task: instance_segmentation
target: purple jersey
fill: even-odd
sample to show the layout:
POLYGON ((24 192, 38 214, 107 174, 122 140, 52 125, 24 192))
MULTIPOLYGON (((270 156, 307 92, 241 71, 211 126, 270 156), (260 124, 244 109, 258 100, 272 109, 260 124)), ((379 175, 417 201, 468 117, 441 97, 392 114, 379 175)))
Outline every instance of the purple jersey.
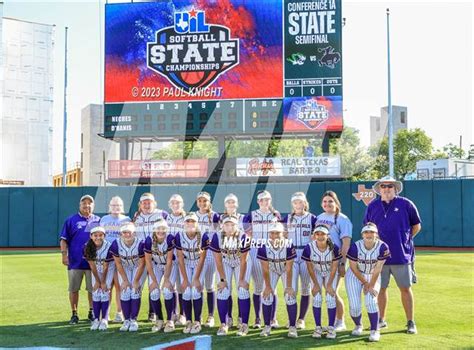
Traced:
POLYGON ((89 270, 90 268, 88 262, 83 257, 83 252, 84 246, 90 238, 90 230, 99 224, 100 218, 93 214, 87 218, 78 213, 67 218, 60 234, 60 240, 65 240, 68 246, 68 258, 69 262, 68 269, 78 269, 89 270))
POLYGON ((353 261, 357 262, 358 269, 363 273, 367 274, 371 274, 375 268, 378 261, 382 260, 386 260, 390 258, 390 253, 389 248, 386 243, 380 240, 377 240, 376 243, 372 249, 367 249, 364 244, 364 242, 362 239, 353 243, 352 243, 347 254, 347 258, 353 261))
POLYGON ((376 223, 378 230, 380 239, 386 243, 390 249, 391 257, 387 259, 386 264, 391 265, 399 265, 408 264, 413 261, 414 249, 413 238, 411 234, 412 226, 421 223, 417 208, 411 201, 403 197, 396 197, 389 203, 385 203, 379 198, 373 201, 368 205, 363 223, 371 222, 376 223))
POLYGON ((133 242, 129 247, 124 243, 122 239, 119 239, 112 243, 110 250, 111 254, 115 257, 119 257, 121 261, 122 267, 125 269, 133 269, 138 268, 139 260, 144 257, 144 243, 137 238, 136 236, 133 242))
MULTIPOLYGON (((154 246, 153 240, 151 236, 147 237, 144 244, 144 252, 152 255, 152 261, 157 265, 166 265, 168 252, 174 250, 174 235, 167 235, 162 243, 157 243, 154 246)), ((173 254, 173 260, 176 258, 173 254)))
POLYGON ((286 261, 292 260, 296 258, 296 251, 294 246, 278 248, 275 248, 269 244, 258 248, 257 254, 257 258, 264 261, 268 261, 270 270, 278 274, 283 274, 286 270, 286 261))
POLYGON ((341 259, 342 255, 341 256, 338 246, 334 245, 332 250, 329 246, 322 252, 317 246, 316 241, 312 241, 303 248, 302 259, 306 261, 312 262, 314 267, 317 272, 324 276, 329 275, 331 271, 332 263, 341 259))

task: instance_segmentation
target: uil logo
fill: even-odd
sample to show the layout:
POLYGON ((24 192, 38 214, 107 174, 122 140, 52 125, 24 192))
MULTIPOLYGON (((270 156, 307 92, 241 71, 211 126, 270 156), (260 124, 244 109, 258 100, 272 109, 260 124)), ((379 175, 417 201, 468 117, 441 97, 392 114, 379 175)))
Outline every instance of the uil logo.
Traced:
POLYGON ((165 77, 175 86, 187 92, 191 92, 197 88, 204 88, 210 86, 222 74, 239 64, 239 39, 231 37, 230 29, 222 25, 210 24, 206 22, 206 11, 192 9, 188 12, 174 12, 174 26, 160 29, 156 33, 155 42, 147 42, 147 64, 148 68, 165 77))
POLYGON ((305 105, 301 106, 297 112, 297 119, 303 123, 308 127, 312 129, 315 129, 328 119, 328 111, 324 105, 318 105, 316 101, 311 99, 306 101, 305 105))

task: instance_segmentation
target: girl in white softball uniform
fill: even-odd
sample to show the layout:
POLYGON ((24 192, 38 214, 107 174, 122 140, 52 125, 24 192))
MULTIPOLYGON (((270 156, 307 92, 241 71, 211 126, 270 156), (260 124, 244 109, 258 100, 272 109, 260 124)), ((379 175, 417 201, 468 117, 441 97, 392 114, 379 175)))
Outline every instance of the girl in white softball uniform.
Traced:
POLYGON ((217 301, 218 311, 221 323, 217 335, 227 335, 230 323, 228 319, 229 315, 229 300, 232 294, 233 288, 233 279, 237 289, 239 309, 242 318, 242 323, 236 335, 242 336, 248 334, 248 321, 250 310, 250 302, 249 285, 251 268, 248 257, 248 252, 250 249, 250 239, 246 240, 245 235, 238 227, 238 218, 235 216, 225 216, 222 221, 223 229, 213 236, 210 248, 213 252, 215 256, 216 265, 220 281, 218 284, 217 301))
POLYGON ((270 336, 272 315, 275 296, 277 292, 277 284, 281 278, 284 288, 285 302, 286 302, 289 321, 289 328, 288 337, 297 338, 296 324, 297 310, 297 303, 295 290, 292 277, 293 267, 293 261, 297 255, 293 245, 289 245, 289 241, 284 238, 284 226, 278 222, 269 225, 269 238, 268 243, 258 249, 257 257, 260 261, 263 273, 265 283, 265 287, 262 295, 263 311, 265 326, 260 335, 265 337, 270 336))
MULTIPOLYGON (((269 234, 269 228, 272 224, 281 220, 281 216, 279 212, 272 207, 272 198, 271 193, 265 190, 257 193, 257 202, 260 208, 250 212, 244 220, 244 222, 248 223, 249 229, 245 232, 252 237, 253 242, 264 241, 268 240, 269 234)), ((261 328, 261 321, 260 317, 262 308, 261 295, 263 291, 264 282, 263 275, 262 266, 257 257, 257 247, 251 246, 250 255, 252 262, 252 276, 254 289, 253 296, 253 304, 256 318, 254 328, 261 328)), ((271 322, 272 327, 278 327, 278 323, 276 319, 277 299, 276 295, 273 299, 271 322)))
POLYGON ((341 257, 338 247, 330 240, 328 227, 324 225, 317 225, 313 232, 313 240, 304 249, 302 259, 306 261, 308 272, 313 283, 312 293, 313 295, 313 311, 316 327, 312 336, 315 338, 321 338, 323 331, 321 325, 322 287, 324 287, 326 292, 326 300, 329 324, 327 336, 327 339, 336 339, 336 331, 334 326, 336 315, 336 298, 337 274, 338 264, 341 257))
MULTIPOLYGON (((164 219, 158 221, 154 224, 152 236, 146 238, 144 246, 145 260, 148 274, 150 295, 153 311, 158 315, 160 307, 160 294, 162 293, 164 297, 167 314, 167 321, 164 330, 165 333, 172 332, 175 328, 172 318, 175 304, 174 286, 176 281, 177 267, 174 263, 175 258, 174 253, 174 235, 167 235, 168 225, 164 219), (165 281, 160 289, 162 279, 165 281)), ((151 328, 153 333, 161 330, 163 326, 163 320, 157 318, 155 325, 151 328)))
POLYGON ((134 332, 138 330, 138 326, 137 319, 140 309, 142 289, 146 276, 144 254, 144 242, 140 241, 135 234, 135 226, 132 222, 121 227, 121 237, 110 246, 110 251, 114 258, 116 268, 117 268, 121 292, 121 303, 125 321, 119 331, 127 331, 134 332))
POLYGON ((380 290, 381 271, 386 259, 390 257, 390 252, 387 244, 378 238, 378 230, 376 225, 369 222, 363 228, 361 232, 362 238, 351 245, 347 254, 350 266, 345 278, 351 316, 355 324, 355 328, 351 335, 360 336, 363 331, 361 320, 362 312, 361 295, 364 294, 366 306, 370 322, 370 332, 369 341, 380 341, 380 334, 378 327, 379 311, 377 297, 380 290))
MULTIPOLYGON (((186 215, 184 208, 184 202, 182 196, 178 194, 174 194, 169 198, 168 204, 170 211, 168 216, 166 220, 169 226, 167 234, 175 237, 177 233, 182 232, 184 228, 184 219, 186 215)), ((178 262, 175 258, 174 263, 178 272, 176 277, 175 296, 175 307, 174 312, 175 314, 173 318, 176 326, 184 326, 186 323, 186 318, 184 315, 183 299, 182 298, 183 292, 181 289, 181 283, 179 271, 178 262), (179 309, 177 308, 179 303, 179 309)))
POLYGON ((207 234, 202 234, 199 229, 197 221, 199 220, 195 213, 188 213, 185 218, 184 231, 179 233, 175 237, 175 245, 177 252, 178 261, 182 284, 183 296, 183 304, 187 321, 183 333, 198 334, 201 330, 201 317, 203 301, 202 298, 202 291, 204 280, 204 276, 203 269, 209 242, 207 234), (194 308, 194 323, 192 323, 192 314, 194 308))
POLYGON ((109 251, 111 243, 105 239, 105 229, 99 225, 90 230, 90 239, 86 244, 84 251, 84 257, 88 262, 91 269, 93 292, 92 291, 94 320, 91 326, 91 330, 106 330, 108 326, 108 317, 110 297, 110 290, 112 286, 115 267, 114 266, 113 259, 109 251), (102 318, 100 316, 102 312, 102 318))
MULTIPOLYGON (((207 234, 210 241, 217 230, 218 230, 220 215, 212 210, 211 197, 209 193, 202 191, 197 194, 196 202, 198 209, 195 214, 197 214, 199 229, 202 234, 207 234)), ((214 319, 214 312, 216 300, 215 299, 215 274, 216 268, 213 254, 207 254, 203 272, 204 274, 204 283, 207 294, 208 318, 204 324, 205 327, 214 327, 215 322, 214 319)))
POLYGON ((281 221, 286 224, 287 232, 287 239, 291 241, 296 250, 297 256, 293 264, 293 284, 295 287, 295 292, 298 293, 298 289, 299 279, 301 282, 301 297, 299 317, 296 323, 297 329, 305 329, 305 317, 309 304, 309 299, 311 288, 310 281, 310 277, 308 273, 306 262, 302 258, 302 254, 305 247, 311 240, 311 235, 316 224, 316 216, 309 212, 309 204, 303 192, 295 192, 291 198, 292 212, 281 221))

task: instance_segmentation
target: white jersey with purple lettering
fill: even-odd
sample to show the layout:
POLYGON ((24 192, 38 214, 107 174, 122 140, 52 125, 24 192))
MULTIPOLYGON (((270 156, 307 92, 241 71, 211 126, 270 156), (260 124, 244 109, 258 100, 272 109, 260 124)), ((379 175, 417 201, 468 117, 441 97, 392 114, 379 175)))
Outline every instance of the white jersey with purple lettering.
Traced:
POLYGON ((342 255, 341 256, 338 246, 334 245, 332 250, 328 245, 324 251, 322 251, 317 247, 316 241, 312 241, 308 244, 307 244, 303 251, 302 260, 312 262, 315 272, 320 275, 324 277, 329 276, 332 267, 332 263, 341 259, 342 255))
MULTIPOLYGON (((371 249, 367 249, 362 239, 353 243, 352 243, 347 254, 348 259, 357 263, 357 268, 362 274, 366 281, 371 281, 374 269, 379 261, 384 261, 390 257, 390 252, 386 243, 378 239, 375 244, 371 249)), ((350 268, 346 273, 345 280, 346 290, 347 292, 351 316, 356 317, 360 315, 362 311, 361 296, 363 293, 363 286, 361 282, 350 268)), ((378 312, 378 302, 377 297, 368 292, 365 295, 365 304, 368 312, 373 313, 378 312)), ((379 292, 380 290, 380 285, 381 277, 379 275, 373 289, 379 292)))
POLYGON ((110 214, 105 216, 100 219, 100 224, 105 230, 106 236, 105 234, 105 239, 111 243, 120 237, 120 227, 125 224, 131 221, 129 217, 121 214, 116 216, 110 214))
MULTIPOLYGON (((212 240, 212 238, 219 227, 219 221, 220 217, 218 213, 212 211, 209 213, 201 213, 197 210, 196 214, 198 218, 198 224, 200 231, 208 236, 209 240, 212 240)), ((214 258, 213 254, 209 253, 206 257, 204 268, 204 281, 205 287, 207 292, 213 292, 215 288, 214 286, 215 282, 215 273, 216 267, 214 258)))
MULTIPOLYGON (((129 247, 120 238, 111 244, 110 251, 113 256, 119 258, 127 279, 130 284, 132 284, 137 276, 140 259, 144 259, 144 242, 135 237, 133 242, 129 247)), ((137 299, 141 298, 142 286, 147 276, 145 268, 138 279, 140 288, 136 290, 133 288, 128 288, 125 290, 121 291, 121 299, 125 301, 132 299, 137 299)), ((118 277, 120 285, 124 282, 123 277, 119 272, 118 274, 118 277)))
POLYGON ((176 215, 172 213, 169 213, 166 219, 169 228, 166 234, 170 234, 174 237, 178 232, 182 232, 184 229, 184 219, 185 215, 176 215))
POLYGON ((311 235, 316 224, 317 219, 316 216, 308 212, 302 215, 290 214, 283 219, 283 223, 287 226, 286 227, 288 234, 287 238, 291 241, 294 246, 296 250, 297 256, 297 261, 301 261, 301 256, 305 247, 311 240, 311 235))
MULTIPOLYGON (((108 263, 108 267, 107 271, 106 282, 107 288, 111 289, 110 288, 113 280, 114 270, 115 272, 115 266, 113 262, 113 257, 110 251, 111 243, 105 240, 102 245, 96 252, 96 257, 93 261, 96 267, 99 276, 102 281, 104 271, 105 263, 108 263)), ((95 285, 96 281, 94 274, 92 274, 92 284, 95 285)), ((88 260, 87 259, 84 253, 84 259, 88 260)))
POLYGON ((159 209, 155 209, 152 213, 148 214, 141 213, 133 219, 136 227, 136 234, 140 241, 144 242, 147 237, 151 235, 153 231, 153 227, 154 223, 155 223, 161 219, 167 219, 168 215, 166 211, 159 209))

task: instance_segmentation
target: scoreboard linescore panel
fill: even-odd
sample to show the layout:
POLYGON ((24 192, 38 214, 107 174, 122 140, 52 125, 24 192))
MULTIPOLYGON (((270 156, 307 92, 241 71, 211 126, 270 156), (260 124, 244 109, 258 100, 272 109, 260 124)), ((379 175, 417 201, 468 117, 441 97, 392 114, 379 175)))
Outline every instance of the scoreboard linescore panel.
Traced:
POLYGON ((173 2, 106 4, 104 135, 109 138, 132 137, 192 137, 210 135, 256 136, 266 134, 311 134, 325 132, 340 133, 342 129, 341 1, 261 0, 248 1, 238 0, 223 0, 216 3, 202 0, 178 0, 173 2))

